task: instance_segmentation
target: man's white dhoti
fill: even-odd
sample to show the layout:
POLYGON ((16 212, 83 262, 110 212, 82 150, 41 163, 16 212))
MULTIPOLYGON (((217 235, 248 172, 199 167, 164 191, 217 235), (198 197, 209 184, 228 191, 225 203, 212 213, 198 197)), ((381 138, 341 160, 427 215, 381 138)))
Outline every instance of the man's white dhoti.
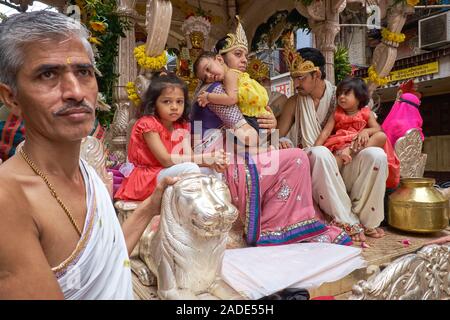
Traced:
POLYGON ((332 217, 338 222, 353 225, 361 222, 367 228, 378 227, 384 218, 384 197, 386 180, 388 175, 387 158, 383 149, 375 147, 370 147, 362 150, 353 158, 352 162, 344 166, 340 173, 334 156, 326 147, 318 146, 303 149, 309 156, 312 179, 312 191, 313 199, 323 211, 332 217))
POLYGON ((87 203, 88 209, 85 223, 81 237, 74 252, 63 262, 58 267, 52 268, 63 292, 65 299, 133 299, 132 282, 130 264, 127 250, 123 233, 112 204, 110 196, 104 184, 93 168, 80 159, 80 166, 86 186, 87 203))

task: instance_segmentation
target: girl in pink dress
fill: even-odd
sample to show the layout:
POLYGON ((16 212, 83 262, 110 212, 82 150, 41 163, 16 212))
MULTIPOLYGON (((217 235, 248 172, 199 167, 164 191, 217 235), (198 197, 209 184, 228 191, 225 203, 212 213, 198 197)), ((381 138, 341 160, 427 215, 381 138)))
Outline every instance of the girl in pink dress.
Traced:
POLYGON ((369 100, 369 95, 367 87, 364 81, 359 78, 347 78, 340 82, 336 90, 338 105, 333 116, 330 117, 314 145, 319 146, 323 145, 331 150, 335 156, 339 168, 352 161, 352 154, 357 152, 366 147, 384 147, 386 140, 386 136, 382 131, 373 114, 367 104, 369 100))
POLYGON ((134 167, 130 175, 124 179, 115 196, 116 199, 142 201, 152 194, 158 181, 162 180, 165 176, 176 176, 186 173, 200 173, 200 166, 206 166, 222 172, 225 168, 227 155, 222 151, 204 154, 195 164, 191 150, 188 117, 189 111, 188 91, 185 83, 174 75, 162 75, 153 79, 145 95, 145 100, 143 104, 143 116, 137 120, 133 127, 128 148, 128 158, 134 167))

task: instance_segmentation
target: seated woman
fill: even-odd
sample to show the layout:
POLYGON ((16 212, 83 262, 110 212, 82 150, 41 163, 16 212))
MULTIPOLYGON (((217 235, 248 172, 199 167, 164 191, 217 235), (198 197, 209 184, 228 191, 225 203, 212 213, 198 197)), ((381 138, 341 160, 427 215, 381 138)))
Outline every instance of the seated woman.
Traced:
MULTIPOLYGON (((313 205, 311 190, 311 181, 308 157, 301 149, 288 149, 272 151, 252 157, 247 153, 231 158, 231 163, 224 173, 224 178, 227 182, 231 192, 233 203, 239 210, 247 244, 253 246, 276 245, 303 241, 326 242, 341 244, 351 244, 351 240, 343 230, 337 227, 327 225, 316 217, 316 211, 313 205)), ((207 152, 213 149, 223 146, 223 131, 216 129, 232 127, 234 122, 243 119, 238 107, 228 107, 229 113, 218 113, 208 107, 202 108, 195 102, 191 114, 192 128, 197 141, 196 152, 207 152)), ((219 53, 223 48, 220 43, 225 44, 227 51, 222 55, 224 61, 229 67, 244 71, 247 63, 247 43, 244 34, 231 35, 226 41, 219 42, 216 48, 219 53)), ((275 128, 276 122, 272 113, 258 119, 259 127, 267 129, 275 128)), ((197 94, 203 91, 219 93, 223 93, 224 89, 221 83, 216 82, 211 84, 205 84, 197 90, 197 94)))

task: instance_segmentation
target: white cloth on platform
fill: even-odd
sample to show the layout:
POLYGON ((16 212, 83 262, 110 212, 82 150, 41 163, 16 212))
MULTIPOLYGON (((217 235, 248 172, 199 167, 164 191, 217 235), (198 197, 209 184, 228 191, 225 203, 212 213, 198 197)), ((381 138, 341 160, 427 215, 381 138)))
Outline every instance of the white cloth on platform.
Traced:
POLYGON ((59 266, 52 269, 64 294, 65 299, 97 300, 102 299, 133 299, 133 293, 130 263, 123 233, 112 204, 110 196, 103 182, 92 167, 80 159, 80 167, 86 187, 86 201, 88 210, 85 223, 81 237, 73 253, 63 262, 59 266))
POLYGON ((222 278, 235 290, 250 299, 257 299, 274 293, 286 288, 299 288, 310 289, 319 287, 322 283, 331 282, 341 279, 355 270, 366 267, 367 263, 361 255, 361 249, 353 247, 324 243, 297 243, 280 246, 252 247, 226 250, 222 267, 222 278))

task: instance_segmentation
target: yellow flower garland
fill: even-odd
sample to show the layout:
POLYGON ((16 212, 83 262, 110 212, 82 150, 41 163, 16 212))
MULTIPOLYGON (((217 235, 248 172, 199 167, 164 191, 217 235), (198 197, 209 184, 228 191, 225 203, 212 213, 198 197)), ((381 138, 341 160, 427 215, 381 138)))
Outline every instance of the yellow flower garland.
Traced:
POLYGON ((383 86, 387 84, 389 81, 388 77, 380 78, 376 71, 375 70, 374 66, 370 66, 368 70, 369 80, 373 82, 379 86, 383 86))
POLYGON ((103 45, 102 44, 101 40, 96 37, 89 37, 88 40, 89 42, 99 46, 103 45))
POLYGON ((92 30, 102 33, 104 33, 106 31, 107 25, 106 23, 98 21, 90 21, 89 23, 92 30))
POLYGON ((419 0, 406 0, 406 1, 408 5, 413 7, 419 3, 421 1, 419 0))
POLYGON ((139 106, 141 104, 141 100, 136 91, 134 82, 128 82, 126 86, 126 87, 128 98, 131 102, 132 101, 135 106, 139 106))
POLYGON ((383 28, 381 32, 383 40, 394 42, 396 43, 400 43, 404 41, 405 39, 405 34, 392 32, 386 28, 383 28))
POLYGON ((134 54, 137 61, 140 67, 154 71, 160 70, 162 68, 167 64, 167 56, 166 51, 163 51, 161 55, 154 57, 150 57, 145 54, 145 45, 137 46, 134 50, 134 54))

